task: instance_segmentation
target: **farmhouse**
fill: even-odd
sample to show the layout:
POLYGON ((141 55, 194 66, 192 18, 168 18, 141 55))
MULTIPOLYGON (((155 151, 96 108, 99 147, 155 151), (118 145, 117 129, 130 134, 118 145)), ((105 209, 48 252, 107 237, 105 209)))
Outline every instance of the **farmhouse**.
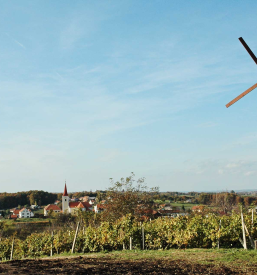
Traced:
POLYGON ((48 204, 44 209, 44 216, 48 216, 48 215, 50 211, 56 213, 60 213, 61 211, 61 209, 55 204, 48 204))

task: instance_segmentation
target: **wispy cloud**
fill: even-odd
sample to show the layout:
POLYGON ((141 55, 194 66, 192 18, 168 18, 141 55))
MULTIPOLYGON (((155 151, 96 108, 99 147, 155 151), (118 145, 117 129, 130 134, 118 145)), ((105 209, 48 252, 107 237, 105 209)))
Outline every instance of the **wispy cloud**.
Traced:
POLYGON ((200 161, 194 160, 196 161, 186 164, 185 165, 185 172, 192 174, 192 173, 198 175, 200 174, 205 175, 213 175, 217 174, 221 176, 236 174, 234 175, 240 175, 249 176, 255 174, 257 171, 257 160, 248 159, 238 160, 213 159, 206 159, 200 161))
POLYGON ((243 174, 246 176, 248 176, 256 174, 256 171, 248 171, 243 174))
POLYGON ((5 33, 5 35, 15 42, 15 43, 24 49, 26 49, 26 47, 21 43, 9 35, 10 34, 5 33))

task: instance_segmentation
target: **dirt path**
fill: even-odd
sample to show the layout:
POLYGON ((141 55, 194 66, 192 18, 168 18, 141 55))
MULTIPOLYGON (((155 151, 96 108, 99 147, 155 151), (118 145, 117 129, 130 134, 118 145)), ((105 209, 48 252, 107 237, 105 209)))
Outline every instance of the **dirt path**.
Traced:
POLYGON ((34 260, 30 259, 24 260, 17 260, 8 262, 0 263, 0 273, 17 274, 94 274, 186 274, 213 274, 217 275, 232 274, 256 274, 255 270, 246 269, 242 267, 230 267, 220 264, 197 264, 184 260, 157 259, 123 260, 118 260, 108 257, 85 257, 80 256, 76 257, 66 257, 51 259, 40 259, 34 260))

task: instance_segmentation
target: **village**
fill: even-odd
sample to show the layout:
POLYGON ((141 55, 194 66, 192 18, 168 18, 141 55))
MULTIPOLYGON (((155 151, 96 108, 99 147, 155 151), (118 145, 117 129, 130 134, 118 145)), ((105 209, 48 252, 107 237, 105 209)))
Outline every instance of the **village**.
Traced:
MULTIPOLYGON (((20 209, 17 207, 9 209, 10 214, 6 216, 6 218, 15 220, 18 219, 25 219, 39 217, 44 218, 53 216, 53 214, 66 214, 77 215, 79 211, 83 211, 92 212, 96 214, 101 213, 105 210, 106 206, 106 200, 102 200, 97 203, 97 197, 84 196, 82 197, 72 197, 70 198, 67 191, 67 187, 65 182, 64 191, 62 195, 62 200, 57 200, 52 203, 45 206, 33 205, 26 207, 21 207, 20 209), (40 215, 36 215, 36 213, 43 213, 40 215)), ((191 206, 192 199, 187 199, 189 200, 184 201, 182 207, 177 206, 173 206, 169 203, 155 203, 151 209, 146 209, 144 213, 148 214, 150 213, 152 218, 165 217, 175 217, 188 215, 191 211, 196 212, 202 212, 204 206, 195 205, 191 206), (192 207, 184 207, 184 205, 189 205, 192 207)), ((142 218, 146 218, 146 215, 142 215, 142 218)))

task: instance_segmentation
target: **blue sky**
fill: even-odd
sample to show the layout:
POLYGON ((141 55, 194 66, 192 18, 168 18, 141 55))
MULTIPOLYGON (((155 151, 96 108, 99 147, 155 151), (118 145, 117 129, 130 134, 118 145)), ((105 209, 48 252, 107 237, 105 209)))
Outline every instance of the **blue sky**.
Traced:
POLYGON ((137 178, 145 176, 148 186, 159 186, 161 191, 184 191, 245 189, 256 188, 257 164, 257 141, 256 118, 257 90, 251 93, 227 109, 225 104, 257 82, 257 67, 238 40, 241 35, 257 55, 256 16, 257 1, 78 1, 1 1, 0 6, 0 165, 1 192, 11 192, 34 189, 61 192, 66 178, 69 191, 105 189, 109 187, 109 177, 117 180, 134 172, 137 178))

